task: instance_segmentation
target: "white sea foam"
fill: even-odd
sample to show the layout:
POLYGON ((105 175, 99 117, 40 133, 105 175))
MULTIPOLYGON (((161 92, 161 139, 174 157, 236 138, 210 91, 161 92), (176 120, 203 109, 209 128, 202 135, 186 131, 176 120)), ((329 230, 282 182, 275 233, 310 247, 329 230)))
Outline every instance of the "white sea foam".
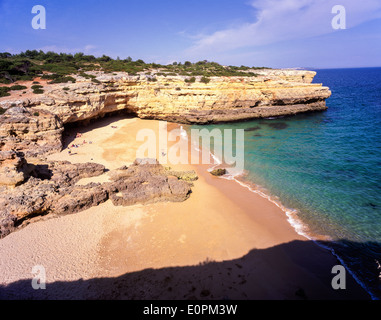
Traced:
POLYGON ((180 134, 181 138, 182 138, 187 141, 188 141, 188 136, 187 131, 182 127, 184 126, 180 126, 180 134))
MULTIPOLYGON (((227 173, 219 178, 234 181, 243 187, 247 188, 250 191, 259 195, 264 198, 273 203, 283 211, 286 215, 290 224, 295 230, 298 234, 310 240, 316 240, 316 239, 309 230, 308 226, 299 219, 298 214, 298 210, 285 207, 280 200, 270 195, 268 191, 261 187, 248 182, 244 182, 239 179, 245 173, 241 170, 235 170, 227 165, 227 173)), ((207 169, 209 173, 219 166, 223 164, 223 160, 219 158, 209 150, 201 149, 193 142, 192 147, 199 153, 208 152, 214 163, 207 169)), ((187 141, 188 141, 188 134, 186 130, 181 125, 181 137, 187 141)))
POLYGON ((257 185, 253 186, 240 180, 238 175, 232 178, 228 177, 229 180, 233 180, 250 191, 257 194, 266 199, 274 204, 283 211, 286 215, 290 224, 295 230, 298 234, 305 237, 310 240, 316 240, 311 234, 307 225, 302 222, 298 217, 298 210, 285 207, 280 201, 273 196, 269 195, 267 191, 257 185))
MULTIPOLYGON (((348 271, 358 284, 370 295, 373 300, 379 300, 377 298, 345 263, 341 257, 337 255, 333 248, 331 248, 325 245, 314 236, 307 225, 299 218, 299 210, 285 207, 278 198, 270 195, 268 191, 258 185, 248 182, 244 182, 239 179, 245 174, 241 171, 234 172, 234 168, 227 167, 227 174, 219 177, 220 179, 232 180, 252 192, 257 194, 273 203, 278 207, 286 214, 288 222, 298 234, 314 242, 318 245, 330 251, 348 271)), ((194 144, 192 146, 198 153, 208 152, 215 162, 212 166, 207 169, 209 172, 212 171, 224 162, 216 156, 209 150, 202 150, 194 144)), ((188 141, 188 135, 181 125, 181 137, 188 141)), ((324 240, 329 241, 333 241, 327 235, 324 240)))

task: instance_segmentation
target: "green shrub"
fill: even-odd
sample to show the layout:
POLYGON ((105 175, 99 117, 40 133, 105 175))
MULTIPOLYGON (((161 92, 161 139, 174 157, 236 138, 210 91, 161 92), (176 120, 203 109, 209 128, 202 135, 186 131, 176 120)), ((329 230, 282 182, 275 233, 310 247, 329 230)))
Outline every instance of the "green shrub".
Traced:
POLYGON ((6 110, 1 107, 0 108, 0 115, 3 115, 4 114, 6 110))
POLYGON ((36 77, 32 75, 21 75, 23 76, 19 76, 17 79, 17 80, 26 81, 30 81, 34 79, 36 77))
POLYGON ((23 90, 28 88, 26 86, 18 85, 13 85, 15 86, 11 86, 10 89, 11 90, 15 90, 15 91, 19 90, 23 90))
POLYGON ((10 96, 10 92, 9 94, 10 88, 8 87, 0 87, 0 97, 3 97, 10 96))
POLYGON ((41 78, 44 79, 51 80, 61 77, 57 74, 44 74, 41 78))
POLYGON ((76 81, 76 79, 70 76, 61 76, 47 83, 52 84, 64 83, 71 82, 75 83, 76 81))
POLYGON ((37 117, 40 115, 39 112, 35 112, 33 115, 37 117))
POLYGON ((87 74, 83 72, 82 71, 79 75, 87 79, 95 79, 96 77, 97 76, 87 74))
POLYGON ((201 82, 207 84, 210 82, 210 79, 206 77, 202 77, 200 81, 201 82))
POLYGON ((40 89, 34 89, 33 92, 35 94, 43 94, 44 92, 44 90, 40 89))
POLYGON ((35 85, 31 86, 31 89, 36 90, 37 89, 41 89, 44 87, 41 85, 35 85))
MULTIPOLYGON (((40 84, 33 80, 38 77, 50 80, 50 83, 65 83, 70 81, 75 82, 75 79, 70 75, 79 75, 92 80, 95 76, 87 74, 84 72, 99 71, 103 71, 107 73, 125 72, 131 75, 136 75, 143 72, 147 73, 155 69, 161 70, 157 75, 181 75, 187 77, 200 76, 204 77, 202 82, 208 83, 207 78, 215 76, 235 76, 244 77, 257 76, 253 71, 256 69, 268 69, 264 67, 230 66, 223 66, 217 63, 204 60, 193 63, 189 61, 174 63, 167 65, 163 65, 155 63, 147 63, 140 59, 135 61, 131 58, 115 60, 105 55, 99 58, 81 53, 72 54, 62 53, 46 52, 34 50, 28 50, 18 54, 0 53, 0 83, 10 84, 20 80, 34 81, 33 84, 40 84)), ((191 79, 187 79, 186 83, 192 83, 191 79)), ((2 91, 4 96, 7 92, 2 91)))
POLYGON ((75 74, 78 72, 78 68, 79 68, 76 64, 72 63, 64 63, 60 64, 56 63, 47 63, 49 64, 44 64, 43 69, 52 73, 57 74, 61 76, 69 75, 71 74, 75 74))
POLYGON ((12 82, 10 80, 3 78, 2 79, 0 74, 0 83, 6 84, 10 84, 12 82))
POLYGON ((53 73, 55 74, 43 75, 42 77, 43 79, 47 79, 52 81, 48 82, 49 84, 66 83, 70 81, 74 83, 76 82, 76 79, 70 76, 64 76, 59 74, 53 73))
POLYGON ((196 82, 196 78, 194 77, 189 78, 191 79, 185 79, 184 81, 187 83, 195 83, 196 82))
POLYGON ((65 91, 69 91, 71 89, 67 87, 64 87, 63 90, 65 91))

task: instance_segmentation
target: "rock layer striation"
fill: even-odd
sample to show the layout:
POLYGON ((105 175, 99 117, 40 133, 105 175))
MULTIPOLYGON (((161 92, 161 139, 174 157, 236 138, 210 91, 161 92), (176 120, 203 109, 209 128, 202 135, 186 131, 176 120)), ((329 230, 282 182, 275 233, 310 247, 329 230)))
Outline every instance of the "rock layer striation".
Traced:
POLYGON ((72 164, 68 162, 49 162, 44 160, 44 156, 62 150, 62 135, 66 124, 77 123, 81 124, 117 111, 130 113, 141 118, 166 120, 179 123, 200 124, 246 120, 255 118, 281 116, 326 109, 325 100, 332 94, 327 87, 311 83, 316 73, 309 71, 285 70, 263 70, 255 77, 213 77, 207 83, 198 77, 191 83, 187 77, 148 75, 130 76, 125 73, 106 74, 99 72, 93 73, 97 78, 96 83, 76 75, 77 83, 45 85, 43 95, 35 95, 31 98, 0 99, 0 238, 36 217, 74 213, 99 204, 109 199, 116 205, 127 205, 160 201, 185 201, 191 192, 191 181, 197 178, 194 172, 180 172, 167 171, 158 163, 138 161, 129 167, 121 168, 110 173, 111 182, 101 183, 90 183, 84 186, 75 184, 79 179, 97 176, 104 173, 105 167, 99 164, 72 164))
POLYGON ((61 138, 65 124, 87 121, 118 111, 124 111, 145 119, 157 119, 189 124, 201 124, 236 121, 268 117, 291 115, 303 112, 326 110, 325 100, 331 95, 330 89, 319 84, 311 83, 316 73, 311 71, 295 70, 263 70, 255 77, 211 77, 209 83, 201 83, 201 77, 196 77, 195 83, 186 82, 187 76, 155 76, 149 75, 129 76, 125 73, 105 74, 96 72, 98 83, 94 83, 87 79, 77 76, 77 83, 46 85, 44 95, 29 98, 14 100, 0 99, 0 107, 7 112, 0 118, 0 150, 11 150, 22 151, 28 156, 58 151, 62 147, 61 138))

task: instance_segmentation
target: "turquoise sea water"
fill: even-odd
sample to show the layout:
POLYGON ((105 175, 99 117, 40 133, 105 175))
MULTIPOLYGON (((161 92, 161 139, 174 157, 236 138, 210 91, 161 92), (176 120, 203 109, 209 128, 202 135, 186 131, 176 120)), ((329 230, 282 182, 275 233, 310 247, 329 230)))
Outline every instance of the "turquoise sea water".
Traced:
POLYGON ((209 125, 207 129, 245 129, 245 180, 249 183, 259 186, 274 199, 293 212, 294 218, 304 226, 304 232, 312 238, 317 235, 325 236, 334 241, 324 242, 342 261, 374 298, 381 298, 381 283, 379 263, 381 263, 381 80, 381 68, 366 68, 362 69, 340 69, 318 70, 314 82, 323 84, 331 89, 333 95, 327 101, 327 111, 274 119, 266 119, 237 123, 209 125))

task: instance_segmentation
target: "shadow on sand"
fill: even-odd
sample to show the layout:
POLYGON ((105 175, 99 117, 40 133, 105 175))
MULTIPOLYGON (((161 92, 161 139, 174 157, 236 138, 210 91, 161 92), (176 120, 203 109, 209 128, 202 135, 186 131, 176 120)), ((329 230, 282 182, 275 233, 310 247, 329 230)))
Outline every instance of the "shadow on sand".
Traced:
POLYGON ((112 112, 103 115, 96 118, 80 121, 72 123, 65 124, 65 129, 62 136, 63 140, 63 149, 65 149, 73 143, 76 138, 76 134, 80 133, 84 134, 85 133, 93 130, 100 127, 104 127, 109 126, 116 121, 123 119, 133 119, 138 117, 136 115, 124 110, 112 112))
MULTIPOLYGON (((48 282, 45 290, 32 290, 31 279, 22 280, 12 283, 5 287, 0 285, 0 299, 101 299, 112 300, 117 299, 140 300, 224 300, 269 299, 279 300, 288 299, 316 299, 323 300, 370 299, 369 295, 346 271, 346 290, 333 290, 331 285, 333 277, 332 268, 335 264, 341 264, 333 256, 327 254, 327 250, 319 247, 313 241, 295 241, 264 249, 254 249, 244 256, 234 260, 219 262, 209 261, 193 266, 169 267, 158 269, 148 269, 129 273, 113 278, 98 278, 68 282, 48 282)), ((351 250, 356 254, 356 250, 363 251, 368 249, 375 253, 363 258, 361 264, 368 271, 361 276, 368 277, 374 276, 373 289, 380 294, 380 284, 379 273, 376 258, 381 256, 381 245, 377 243, 360 244, 343 240, 338 242, 335 249, 351 250)))

